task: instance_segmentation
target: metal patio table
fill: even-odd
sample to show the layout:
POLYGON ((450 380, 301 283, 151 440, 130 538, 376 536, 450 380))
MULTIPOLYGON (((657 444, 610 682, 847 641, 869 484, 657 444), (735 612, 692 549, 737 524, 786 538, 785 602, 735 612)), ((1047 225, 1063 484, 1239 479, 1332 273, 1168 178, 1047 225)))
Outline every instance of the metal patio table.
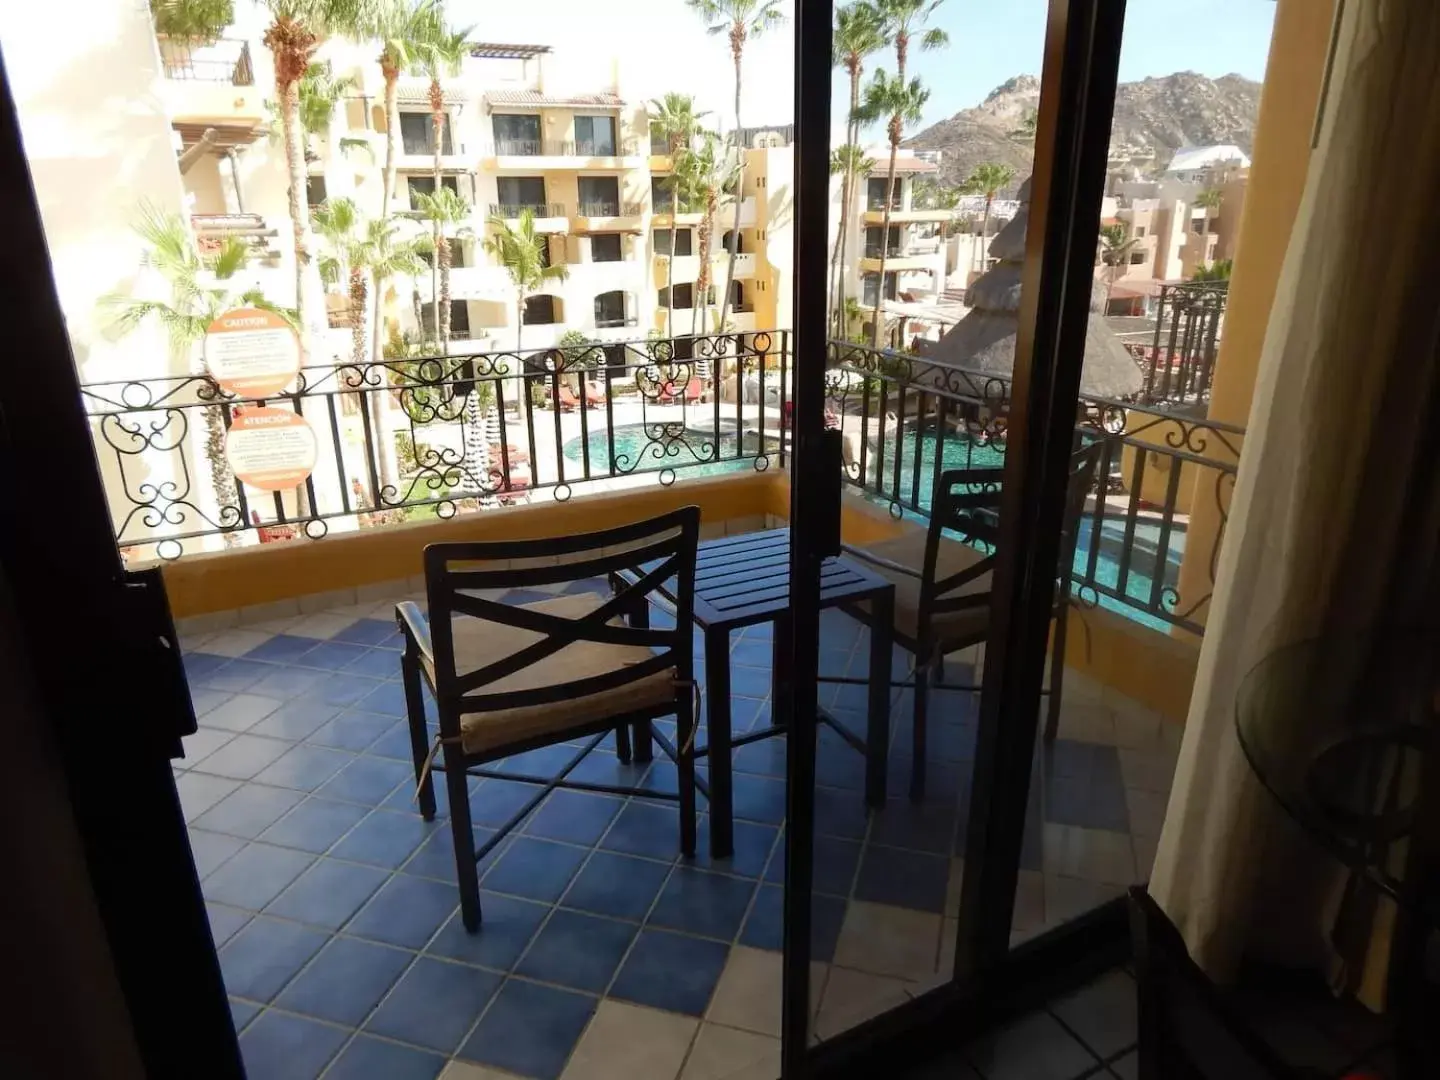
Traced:
MULTIPOLYGON (((733 854, 733 820, 732 753, 735 747, 786 733, 788 725, 780 709, 786 680, 784 643, 789 633, 791 533, 787 527, 701 542, 696 560, 693 622, 704 636, 707 743, 690 751, 698 758, 708 758, 711 856, 721 858, 733 854), (772 662, 772 724, 736 738, 731 733, 730 631, 769 622, 774 624, 772 662)), ((885 802, 893 632, 894 584, 863 565, 844 557, 828 557, 821 568, 821 609, 866 602, 872 605, 876 630, 871 632, 866 739, 858 738, 822 709, 817 717, 866 757, 865 800, 871 807, 885 802)), ((676 583, 672 579, 657 590, 672 601, 676 583)), ((649 739, 636 739, 635 753, 650 754, 649 739)), ((634 571, 622 571, 613 576, 633 581, 634 571)))

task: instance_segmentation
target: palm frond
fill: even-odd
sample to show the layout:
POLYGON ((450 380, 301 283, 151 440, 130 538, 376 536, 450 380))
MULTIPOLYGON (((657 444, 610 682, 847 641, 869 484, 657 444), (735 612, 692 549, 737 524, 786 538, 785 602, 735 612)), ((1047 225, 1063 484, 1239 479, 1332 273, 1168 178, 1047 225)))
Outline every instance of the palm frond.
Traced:
POLYGON ((239 237, 228 236, 223 239, 218 253, 205 260, 207 268, 213 273, 216 278, 223 281, 231 278, 245 268, 249 259, 249 248, 239 237))

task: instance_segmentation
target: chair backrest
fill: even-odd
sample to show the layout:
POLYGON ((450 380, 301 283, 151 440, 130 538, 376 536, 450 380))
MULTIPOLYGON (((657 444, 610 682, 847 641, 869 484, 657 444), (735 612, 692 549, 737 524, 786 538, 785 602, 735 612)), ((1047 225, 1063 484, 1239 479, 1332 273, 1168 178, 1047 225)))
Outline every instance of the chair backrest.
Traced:
MULTIPOLYGON (((934 597, 942 597, 947 590, 945 581, 936 579, 937 563, 943 535, 946 531, 958 532, 967 543, 978 544, 993 554, 1000 540, 999 508, 1004 469, 1000 468, 967 468, 943 471, 938 477, 932 503, 923 570, 925 583, 934 585, 934 597)), ((1086 499, 1092 488, 1103 444, 1097 440, 1081 447, 1070 458, 1064 515, 1062 519, 1058 565, 1056 604, 1066 601, 1070 594, 1071 573, 1086 499)), ((944 600, 935 599, 935 610, 943 610, 944 600)))
POLYGON ((548 704, 614 689, 672 668, 687 683, 694 677, 692 631, 694 574, 700 517, 698 506, 688 506, 651 519, 598 532, 536 539, 434 544, 425 547, 424 558, 437 698, 441 706, 442 735, 449 714, 490 712, 548 704), (567 681, 500 691, 494 685, 579 642, 647 647, 654 653, 649 659, 567 681), (606 577, 613 571, 639 567, 637 579, 583 614, 569 616, 506 604, 483 595, 489 590, 534 588, 606 577), (458 615, 514 629, 527 644, 468 671, 456 671, 453 626, 458 615), (621 617, 643 610, 659 587, 673 579, 675 625, 662 627, 623 625, 621 617))
POLYGON ((1181 935, 1143 887, 1130 889, 1131 929, 1138 984, 1139 1077, 1143 1080, 1304 1080, 1305 1075, 1284 1062, 1275 1051, 1244 1023, 1243 1016, 1190 958, 1181 935))

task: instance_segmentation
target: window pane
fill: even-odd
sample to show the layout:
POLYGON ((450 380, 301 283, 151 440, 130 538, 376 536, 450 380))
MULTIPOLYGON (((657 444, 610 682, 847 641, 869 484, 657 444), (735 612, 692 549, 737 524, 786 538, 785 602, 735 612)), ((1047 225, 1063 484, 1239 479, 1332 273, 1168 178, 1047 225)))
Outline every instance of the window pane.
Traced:
POLYGON ((604 234, 591 236, 591 245, 592 261, 600 262, 623 261, 622 237, 618 234, 604 234))
POLYGON ((540 153, 540 119, 538 115, 509 114, 495 114, 492 119, 497 154, 534 155, 540 153))

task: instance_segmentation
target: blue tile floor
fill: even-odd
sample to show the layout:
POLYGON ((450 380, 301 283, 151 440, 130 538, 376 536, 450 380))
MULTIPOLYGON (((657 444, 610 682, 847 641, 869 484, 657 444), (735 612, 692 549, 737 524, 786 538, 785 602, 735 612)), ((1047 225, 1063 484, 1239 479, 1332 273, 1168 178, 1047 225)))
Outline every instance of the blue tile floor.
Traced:
MULTIPOLYGON (((785 745, 777 739, 745 746, 735 753, 736 854, 718 861, 702 846, 693 863, 680 859, 674 803, 558 791, 481 865, 484 925, 477 936, 461 928, 447 820, 426 824, 416 811, 392 609, 399 594, 384 598, 328 597, 248 625, 183 625, 187 670, 200 720, 175 775, 245 1058, 255 1080, 374 1077, 680 1080, 774 1075, 778 1052, 785 745)), ((822 732, 818 753, 815 926, 814 1035, 830 1037, 948 976, 957 913, 975 723, 971 695, 941 690, 934 701, 929 797, 921 806, 896 797, 881 813, 865 813, 861 758, 832 732, 822 732)), ((1059 741, 1037 758, 1013 937, 1017 940, 1078 914, 1146 875, 1163 813, 1178 739, 1158 718, 1072 674, 1059 741)), ((769 721, 769 630, 759 626, 732 638, 733 723, 738 733, 769 721)), ((821 674, 864 674, 864 629, 835 612, 825 614, 821 674)), ((474 826, 483 840, 534 790, 514 781, 485 778, 469 785, 474 826)), ((607 742, 574 775, 673 792, 673 765, 622 766, 607 742)), ((890 791, 904 794, 911 702, 900 692, 895 699, 890 791)), ((863 731, 864 688, 830 683, 821 697, 842 723, 863 731)), ((573 750, 561 747, 512 758, 503 767, 530 773, 554 772, 573 750)), ((962 682, 977 657, 956 656, 946 678, 962 682)))

